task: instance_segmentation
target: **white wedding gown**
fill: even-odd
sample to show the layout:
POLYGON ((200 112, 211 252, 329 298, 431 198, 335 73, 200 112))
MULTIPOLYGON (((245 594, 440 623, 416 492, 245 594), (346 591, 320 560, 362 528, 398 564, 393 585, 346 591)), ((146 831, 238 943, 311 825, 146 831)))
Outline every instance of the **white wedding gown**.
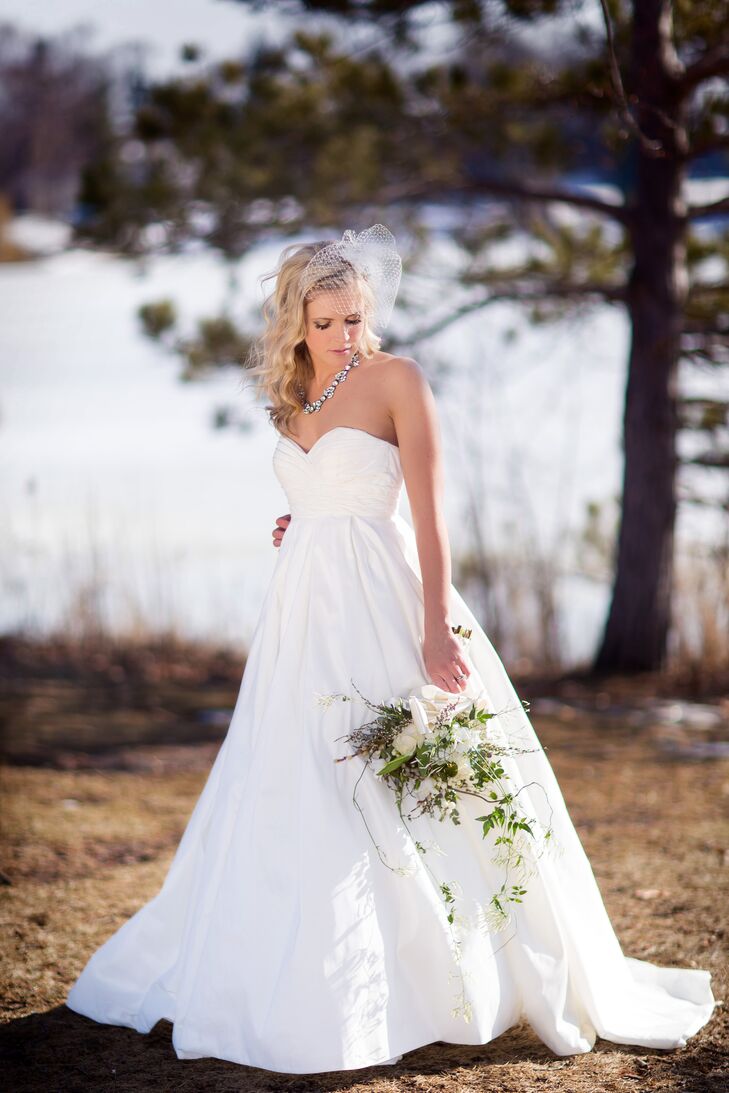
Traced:
MULTIPOLYGON (((508 760, 515 782, 539 783, 520 798, 546 827, 550 820, 560 851, 540 856, 522 905, 512 904, 513 925, 495 934, 472 928, 465 936, 458 978, 442 896, 398 817, 393 794, 359 758, 334 763, 350 750, 341 737, 372 717, 351 686, 376 703, 428 684, 422 654, 423 598, 414 531, 396 511, 403 483, 398 447, 357 428, 339 426, 326 432, 308 452, 283 435, 274 450, 274 470, 287 495, 292 515, 257 622, 230 727, 160 891, 93 955, 67 998, 70 1008, 99 1021, 147 1032, 163 1017, 173 1023, 173 1046, 179 1058, 216 1057, 279 1072, 308 1073, 350 1069, 395 1061, 400 1054, 434 1042, 485 1044, 523 1018, 557 1056, 587 1052, 599 1036, 613 1042, 665 1049, 680 1047, 709 1020, 714 1004, 708 971, 659 966, 623 955, 554 775, 496 651, 455 588, 451 586, 450 621, 470 627, 468 694, 485 693, 508 734, 535 751, 508 760), (401 875, 381 863, 373 838, 393 863, 414 867, 414 875, 401 875), (470 1021, 452 1011, 463 982, 472 1015, 470 1021), (325 707, 316 695, 350 693, 356 700, 325 707), (361 774, 357 794, 372 835, 351 797, 361 774)), ((460 885, 464 900, 486 902, 504 878, 475 818, 485 805, 475 798, 461 806, 461 826, 421 815, 410 829, 446 851, 425 855, 432 871, 460 885)))

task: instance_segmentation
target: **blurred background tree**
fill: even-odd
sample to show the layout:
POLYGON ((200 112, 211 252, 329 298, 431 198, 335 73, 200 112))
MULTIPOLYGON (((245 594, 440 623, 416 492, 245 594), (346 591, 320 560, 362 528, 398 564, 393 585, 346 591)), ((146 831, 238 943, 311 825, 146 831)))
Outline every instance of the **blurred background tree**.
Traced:
POLYGON ((109 112, 109 73, 105 62, 86 54, 82 38, 73 34, 55 39, 30 38, 4 23, 0 28, 0 190, 14 209, 70 218, 77 207, 79 173, 98 157, 111 132, 109 112))
MULTIPOLYGON (((713 370, 729 364, 728 198, 693 206, 686 195, 689 173, 711 157, 726 157, 729 139, 729 7, 726 0, 607 0, 603 3, 555 0, 488 0, 439 4, 377 0, 295 0, 265 7, 309 17, 282 47, 259 42, 243 57, 206 67, 192 46, 186 54, 190 74, 141 88, 132 132, 108 133, 102 151, 83 171, 81 237, 135 254, 161 242, 172 250, 197 239, 236 259, 261 237, 322 225, 401 221, 425 244, 427 234, 417 215, 424 200, 450 202, 468 213, 452 231, 468 259, 450 282, 469 294, 466 304, 451 306, 445 285, 444 313, 413 330, 403 352, 462 317, 500 300, 522 301, 533 321, 547 321, 599 303, 624 309, 631 331, 623 428, 624 474, 611 606, 594 666, 598 670, 641 670, 662 666, 670 623, 680 437, 686 429, 705 440, 689 461, 720 469, 729 466, 726 444, 727 404, 719 398, 683 400, 678 385, 679 365, 713 370), (502 245, 513 238, 530 243, 505 263, 502 245), (581 170, 609 187, 575 185, 581 170)), ((224 343, 226 362, 240 343, 228 327, 223 338, 202 338, 206 363, 215 359, 214 344, 224 343)))

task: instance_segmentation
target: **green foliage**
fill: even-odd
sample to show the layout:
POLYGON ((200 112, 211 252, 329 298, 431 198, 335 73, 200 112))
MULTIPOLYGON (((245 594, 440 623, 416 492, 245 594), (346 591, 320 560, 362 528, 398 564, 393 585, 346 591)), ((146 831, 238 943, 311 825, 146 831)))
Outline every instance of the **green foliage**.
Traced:
POLYGON ((201 58, 201 49, 194 43, 184 43, 180 50, 180 56, 183 61, 187 63, 193 63, 197 61, 201 58))
POLYGON ((186 337, 176 333, 178 318, 174 302, 168 299, 143 304, 137 311, 146 336, 164 342, 185 361, 185 367, 181 378, 187 382, 205 371, 229 365, 243 367, 251 347, 251 338, 240 330, 228 314, 198 320, 194 335, 186 337))
POLYGON ((173 328, 177 321, 177 314, 174 302, 166 298, 158 301, 141 305, 138 310, 138 314, 146 335, 154 339, 158 339, 165 333, 173 328))
POLYGON ((240 331, 228 315, 221 315, 216 317, 203 319, 198 322, 196 333, 192 338, 179 338, 176 348, 187 363, 182 378, 186 380, 193 379, 197 374, 218 367, 229 365, 243 366, 251 347, 251 339, 240 331))

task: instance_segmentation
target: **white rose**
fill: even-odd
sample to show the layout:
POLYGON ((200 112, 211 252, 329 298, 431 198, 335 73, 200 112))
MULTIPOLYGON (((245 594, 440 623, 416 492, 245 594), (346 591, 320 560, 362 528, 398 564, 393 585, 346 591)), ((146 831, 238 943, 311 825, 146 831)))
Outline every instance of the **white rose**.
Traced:
POLYGON ((393 740, 393 746, 396 752, 401 755, 408 755, 413 753, 418 745, 418 741, 415 734, 405 729, 396 735, 393 740))

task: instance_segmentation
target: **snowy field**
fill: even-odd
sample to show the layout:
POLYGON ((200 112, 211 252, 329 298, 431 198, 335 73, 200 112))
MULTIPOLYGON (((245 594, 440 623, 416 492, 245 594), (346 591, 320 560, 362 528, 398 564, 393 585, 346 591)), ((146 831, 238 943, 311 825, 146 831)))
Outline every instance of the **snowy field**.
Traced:
MULTIPOLYGON (((157 256, 140 265, 103 253, 64 249, 56 237, 44 256, 28 263, 0 266, 0 412, 2 535, 2 628, 48 632, 88 609, 113 629, 178 627, 184 634, 240 644, 249 640, 277 554, 270 541, 274 519, 288 508, 270 464, 276 435, 232 368, 199 383, 180 383, 180 363, 143 335, 135 312, 140 304, 169 296, 189 331, 198 317, 218 313, 225 299, 241 323, 250 323, 261 303, 259 276, 274 266, 280 243, 261 245, 238 262, 232 296, 228 268, 212 253, 157 256), (241 426, 225 430, 212 428, 216 409, 230 406, 241 426)), ((489 547, 506 553, 530 539, 565 571, 558 588, 568 658, 588 657, 597 639, 607 606, 608 586, 570 574, 571 542, 583 526, 588 502, 609 503, 620 490, 620 437, 628 331, 622 311, 605 306, 559 325, 529 327, 517 307, 498 304, 474 315, 412 352, 433 377, 440 410, 446 465, 448 526, 454 558, 468 546, 466 502, 470 492, 484 514, 489 547)), ((716 522, 687 507, 678 526, 682 540, 717 534, 716 522)), ((444 272, 455 255, 445 230, 433 242, 431 270, 444 272)), ((429 309, 428 292, 443 296, 427 275, 411 280, 410 295, 429 309)), ((404 342, 415 317, 399 314, 392 329, 404 342)), ((38 239, 37 223, 18 221, 16 237, 38 239)), ((409 518, 404 492, 400 511, 409 518)))

